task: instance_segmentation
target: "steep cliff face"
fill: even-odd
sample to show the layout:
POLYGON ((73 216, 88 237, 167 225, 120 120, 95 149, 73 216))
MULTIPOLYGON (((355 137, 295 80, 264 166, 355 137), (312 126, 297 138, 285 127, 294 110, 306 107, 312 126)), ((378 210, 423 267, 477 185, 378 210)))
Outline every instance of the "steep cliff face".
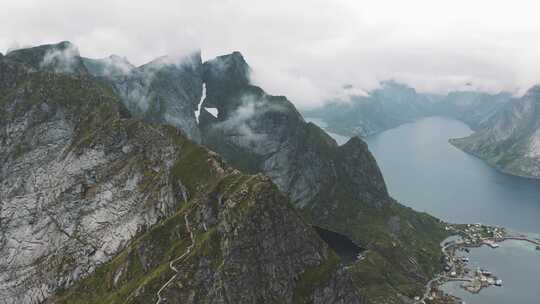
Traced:
POLYGON ((250 71, 244 60, 229 58, 241 56, 235 53, 228 56, 222 56, 205 63, 205 71, 218 71, 224 74, 219 77, 205 73, 206 97, 202 107, 216 107, 219 113, 217 119, 206 112, 201 115, 200 125, 204 143, 222 155, 235 166, 250 172, 261 172, 270 177, 312 224, 347 235, 361 246, 374 251, 380 259, 370 266, 369 262, 358 262, 350 270, 357 273, 372 271, 381 275, 395 278, 380 278, 386 285, 374 280, 357 280, 357 286, 375 296, 370 300, 391 303, 400 301, 398 294, 413 296, 422 283, 438 269, 439 243, 444 234, 439 221, 429 216, 412 211, 398 204, 389 196, 383 179, 375 160, 362 140, 354 138, 341 147, 316 125, 305 122, 294 106, 285 97, 268 95, 261 88, 251 85, 246 74, 237 71, 250 71), (213 83, 225 78, 236 85, 223 87, 213 83), (383 274, 382 264, 392 265, 393 274, 383 274))
POLYGON ((165 56, 139 67, 134 67, 125 59, 114 55, 103 59, 94 59, 84 58, 84 64, 92 75, 101 77, 111 83, 123 102, 134 117, 143 119, 148 122, 163 123, 174 126, 180 129, 192 140, 200 142, 200 135, 195 114, 202 96, 202 63, 199 51, 186 56, 177 57, 165 56))
POLYGON ((524 96, 511 102, 503 107, 487 122, 485 127, 467 138, 454 139, 450 142, 460 148, 485 160, 490 164, 503 171, 512 174, 530 177, 540 178, 540 87, 534 86, 524 96))
MULTIPOLYGON (((175 210, 178 193, 166 177, 177 152, 170 141, 150 127, 125 120, 127 113, 110 90, 87 78, 45 73, 28 73, 18 70, 23 75, 12 80, 12 87, 2 86, 0 157, 2 161, 0 196, 2 200, 0 215, 0 230, 2 234, 0 250, 0 279, 2 298, 8 303, 30 303, 42 301, 57 289, 66 286, 93 271, 96 265, 110 259, 142 229, 152 225, 175 210), (154 144, 147 146, 148 138, 152 138, 154 144)), ((2 63, 1 73, 8 78, 12 77, 10 64, 2 63)))
POLYGON ((4 303, 33 303, 47 301, 53 303, 154 303, 160 299, 169 303, 243 303, 264 302, 295 303, 362 303, 349 274, 340 269, 339 260, 290 206, 286 197, 265 177, 244 175, 227 167, 218 156, 188 140, 175 128, 133 120, 115 91, 108 83, 85 73, 66 73, 57 69, 42 68, 5 56, 0 59, 0 145, 0 297, 4 303))

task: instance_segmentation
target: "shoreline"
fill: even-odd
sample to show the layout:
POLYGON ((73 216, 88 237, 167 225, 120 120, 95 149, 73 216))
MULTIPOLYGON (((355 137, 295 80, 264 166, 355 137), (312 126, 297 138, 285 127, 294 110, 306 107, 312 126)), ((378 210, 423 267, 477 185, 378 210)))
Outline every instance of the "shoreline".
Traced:
POLYGON ((535 246, 540 255, 540 240, 534 239, 522 234, 510 234, 505 228, 490 226, 479 224, 447 224, 447 230, 453 232, 450 237, 444 240, 441 244, 443 271, 427 283, 423 295, 415 297, 413 303, 418 304, 452 304, 463 303, 462 299, 442 291, 440 287, 449 282, 463 282, 459 286, 466 291, 475 294, 480 293, 483 289, 493 287, 502 287, 503 281, 488 270, 480 268, 474 270, 469 267, 469 259, 458 254, 461 252, 468 252, 472 249, 487 246, 493 249, 498 249, 500 243, 508 240, 512 240, 529 243, 535 246))

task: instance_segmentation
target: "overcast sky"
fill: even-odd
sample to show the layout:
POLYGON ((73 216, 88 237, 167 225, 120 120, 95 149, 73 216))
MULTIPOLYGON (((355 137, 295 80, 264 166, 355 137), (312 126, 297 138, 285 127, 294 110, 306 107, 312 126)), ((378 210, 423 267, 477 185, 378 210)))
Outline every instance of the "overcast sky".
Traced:
POLYGON ((56 0, 2 0, 0 12, 0 51, 4 53, 10 48, 69 40, 76 44, 84 57, 103 57, 113 53, 124 56, 137 65, 164 54, 200 48, 205 60, 235 50, 241 51, 254 70, 254 81, 271 94, 286 95, 298 106, 313 106, 343 93, 342 86, 350 83, 359 92, 377 87, 379 81, 391 78, 408 84, 423 92, 440 92, 469 88, 494 92, 505 90, 519 93, 540 80, 540 5, 534 0, 443 0, 375 0, 371 1, 351 0, 297 0, 247 1, 211 0, 176 1, 94 0, 90 1, 56 0))

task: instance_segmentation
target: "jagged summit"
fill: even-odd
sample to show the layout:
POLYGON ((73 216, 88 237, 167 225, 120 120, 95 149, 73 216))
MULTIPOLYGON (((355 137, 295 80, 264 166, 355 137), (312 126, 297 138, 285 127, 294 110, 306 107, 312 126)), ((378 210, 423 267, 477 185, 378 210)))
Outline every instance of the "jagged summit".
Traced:
POLYGON ((200 136, 194 112, 199 104, 202 94, 202 61, 199 50, 184 56, 163 56, 136 68, 124 58, 114 55, 101 59, 94 59, 84 58, 84 62, 90 72, 95 76, 102 77, 112 85, 123 102, 134 116, 150 122, 164 123, 177 127, 191 139, 200 143, 200 136))
POLYGON ((81 58, 77 47, 72 43, 68 41, 63 41, 56 44, 49 44, 15 50, 8 53, 5 57, 10 60, 25 64, 35 70, 41 70, 69 74, 85 74, 88 72, 85 67, 81 58))
POLYGON ((204 80, 210 88, 210 91, 214 91, 233 90, 240 86, 248 85, 250 82, 250 77, 251 69, 240 52, 234 52, 230 54, 217 57, 204 63, 204 75, 203 73, 204 80))

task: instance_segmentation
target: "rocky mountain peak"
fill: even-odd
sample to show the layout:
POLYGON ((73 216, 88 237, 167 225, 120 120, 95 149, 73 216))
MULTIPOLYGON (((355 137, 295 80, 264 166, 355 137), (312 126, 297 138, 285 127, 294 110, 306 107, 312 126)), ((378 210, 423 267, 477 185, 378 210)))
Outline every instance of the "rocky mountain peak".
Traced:
POLYGON ((204 79, 207 85, 213 86, 218 82, 228 86, 232 85, 232 86, 236 87, 240 85, 246 85, 250 83, 250 73, 251 69, 240 52, 234 52, 230 54, 217 57, 204 63, 204 79))
POLYGON ((164 123, 179 128, 191 139, 195 141, 200 141, 200 136, 194 112, 197 108, 202 96, 202 61, 200 51, 190 53, 177 56, 163 56, 156 59, 139 67, 133 66, 127 59, 114 55, 101 59, 84 58, 84 63, 93 76, 102 77, 112 85, 132 115, 150 122, 164 123))
POLYGON ((349 149, 368 149, 367 143, 361 139, 357 136, 352 136, 343 146, 344 148, 349 149))
POLYGON ((58 73, 71 74, 87 74, 87 71, 80 56, 78 49, 74 44, 68 41, 63 41, 56 44, 49 44, 33 47, 20 49, 9 52, 6 56, 9 60, 24 64, 34 70, 40 70, 58 73))

